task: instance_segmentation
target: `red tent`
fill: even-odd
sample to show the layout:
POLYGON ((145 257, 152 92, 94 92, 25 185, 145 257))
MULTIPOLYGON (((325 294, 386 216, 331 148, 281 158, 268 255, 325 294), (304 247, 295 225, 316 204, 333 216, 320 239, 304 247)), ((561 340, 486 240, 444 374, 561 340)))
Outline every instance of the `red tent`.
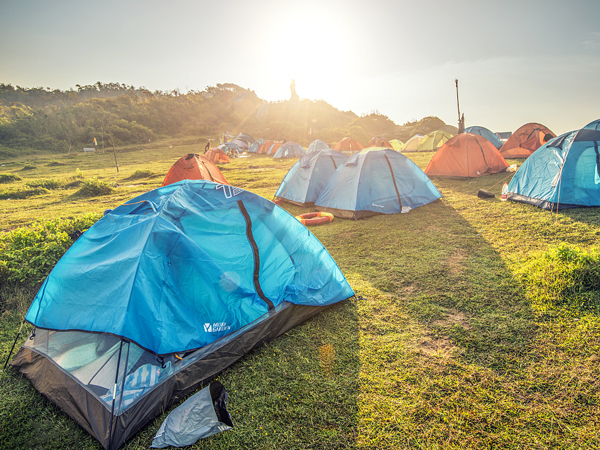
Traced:
POLYGON ((334 150, 341 151, 348 151, 357 152, 365 148, 357 141, 348 137, 344 138, 336 144, 334 150))
POLYGON ((377 137, 373 137, 367 144, 364 148, 374 147, 378 147, 393 148, 389 141, 382 137, 378 136, 377 137))
POLYGON ((546 142, 552 138, 557 136, 545 126, 538 123, 529 123, 522 126, 512 134, 500 149, 500 152, 504 158, 527 158, 536 150, 546 142))
POLYGON ((223 150, 217 147, 216 148, 212 148, 207 151, 204 156, 212 162, 216 164, 223 163, 229 163, 230 161, 229 157, 227 156, 223 150))
POLYGON ((425 170, 426 174, 431 177, 466 178, 478 177, 485 174, 491 174, 501 172, 509 166, 494 145, 484 137, 470 133, 462 133, 445 142, 434 155, 425 170))
POLYGON ((184 179, 197 180, 207 180, 222 184, 230 185, 223 175, 215 165, 208 159, 202 155, 196 154, 188 154, 177 161, 171 168, 165 178, 161 186, 166 186, 175 183, 184 179))

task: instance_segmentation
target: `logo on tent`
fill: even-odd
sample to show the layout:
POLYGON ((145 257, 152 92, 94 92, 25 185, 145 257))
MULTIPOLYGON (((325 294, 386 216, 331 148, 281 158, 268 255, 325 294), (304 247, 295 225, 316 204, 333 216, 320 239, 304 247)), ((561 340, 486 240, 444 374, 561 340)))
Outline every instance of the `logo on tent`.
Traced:
POLYGON ((204 331, 210 333, 216 332, 220 332, 230 330, 231 326, 228 326, 226 322, 219 322, 217 323, 205 323, 204 326, 204 331))
POLYGON ((216 189, 223 189, 226 198, 230 198, 239 194, 244 190, 239 188, 226 185, 218 185, 216 189))

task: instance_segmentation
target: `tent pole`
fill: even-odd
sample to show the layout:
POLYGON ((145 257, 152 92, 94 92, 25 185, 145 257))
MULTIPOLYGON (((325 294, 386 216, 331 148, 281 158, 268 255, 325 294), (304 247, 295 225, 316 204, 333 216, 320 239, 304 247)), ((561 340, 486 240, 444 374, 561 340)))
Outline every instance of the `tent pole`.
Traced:
MULTIPOLYGON (((119 374, 121 356, 123 343, 123 339, 121 339, 119 350, 117 367, 115 376, 115 380, 113 393, 113 397, 111 411, 111 416, 109 426, 109 437, 108 441, 107 450, 111 450, 112 438, 112 433, 114 414, 114 410, 116 394, 118 379, 118 372, 119 374)), ((122 389, 123 391, 123 386, 122 389)))
POLYGON ((25 320, 23 320, 16 337, 13 343, 13 345, 10 351, 6 361, 4 365, 3 370, 5 370, 7 366, 13 351, 15 347, 16 343, 20 336, 25 320))

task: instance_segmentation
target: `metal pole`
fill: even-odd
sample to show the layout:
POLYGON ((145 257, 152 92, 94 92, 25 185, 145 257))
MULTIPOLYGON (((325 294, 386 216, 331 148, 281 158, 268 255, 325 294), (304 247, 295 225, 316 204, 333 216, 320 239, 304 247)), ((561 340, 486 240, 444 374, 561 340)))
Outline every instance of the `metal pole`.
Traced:
POLYGON ((5 370, 7 366, 17 341, 19 339, 22 329, 23 326, 25 322, 25 320, 23 320, 13 344, 3 368, 3 370, 5 370))
POLYGON ((458 82, 458 79, 455 79, 456 89, 457 100, 458 116, 458 121, 460 124, 461 118, 459 102, 458 82))

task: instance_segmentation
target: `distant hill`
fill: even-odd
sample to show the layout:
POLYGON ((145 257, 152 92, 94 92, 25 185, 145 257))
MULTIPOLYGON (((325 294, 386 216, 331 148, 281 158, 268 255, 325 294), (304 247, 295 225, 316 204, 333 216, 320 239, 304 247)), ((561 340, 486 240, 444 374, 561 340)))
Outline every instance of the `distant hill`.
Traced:
POLYGON ((97 82, 93 85, 79 86, 67 91, 45 88, 25 88, 0 83, 0 156, 14 156, 21 149, 34 149, 44 151, 69 151, 92 145, 94 138, 103 146, 139 144, 168 137, 196 137, 200 140, 209 139, 217 141, 224 131, 230 134, 247 133, 257 138, 294 141, 306 146, 316 138, 335 143, 348 135, 364 144, 374 136, 405 141, 417 133, 425 134, 441 128, 457 130, 435 117, 425 117, 419 121, 398 125, 384 115, 378 114, 359 116, 350 111, 341 111, 323 101, 300 100, 296 101, 268 102, 261 99, 252 91, 230 83, 182 94, 176 90, 170 92, 154 91, 122 84, 97 82))

